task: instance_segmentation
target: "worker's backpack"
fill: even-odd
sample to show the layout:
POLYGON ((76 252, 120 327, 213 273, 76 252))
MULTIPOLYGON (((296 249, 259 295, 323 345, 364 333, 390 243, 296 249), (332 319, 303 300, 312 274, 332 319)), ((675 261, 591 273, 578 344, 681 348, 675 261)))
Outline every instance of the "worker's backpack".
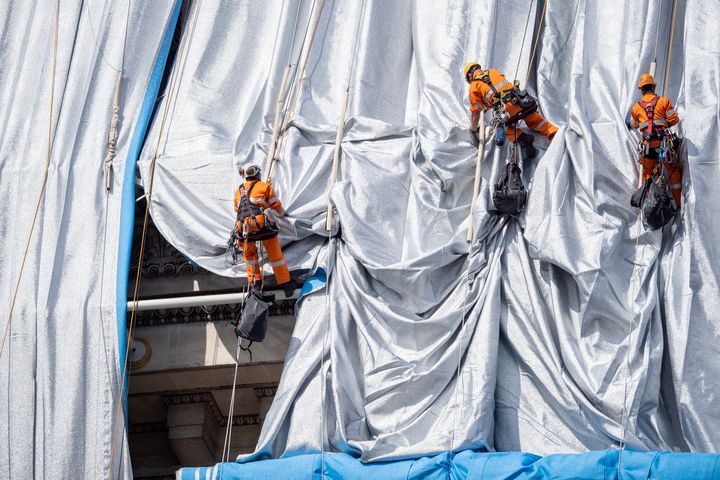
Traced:
POLYGON ((656 175, 652 180, 646 190, 642 199, 642 210, 644 220, 648 227, 655 229, 661 228, 673 219, 677 211, 673 196, 667 183, 661 175, 656 175))
POLYGON ((493 203, 499 213, 511 215, 518 215, 522 210, 526 202, 527 196, 527 192, 523 184, 521 176, 521 171, 517 164, 507 164, 503 173, 499 181, 495 184, 493 195, 493 203))
POLYGON ((247 190, 242 184, 239 188, 240 192, 240 199, 237 212, 238 233, 239 241, 247 240, 251 242, 269 239, 277 236, 278 232, 277 225, 265 215, 263 209, 250 201, 250 195, 257 182, 253 182, 247 190), (241 224, 244 228, 240 228, 241 224))

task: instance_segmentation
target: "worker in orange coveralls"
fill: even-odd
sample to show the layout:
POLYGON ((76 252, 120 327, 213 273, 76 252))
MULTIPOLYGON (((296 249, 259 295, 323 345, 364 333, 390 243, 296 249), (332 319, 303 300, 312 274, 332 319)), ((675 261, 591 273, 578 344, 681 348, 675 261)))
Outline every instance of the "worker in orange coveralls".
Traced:
POLYGON ((477 132, 479 119, 482 112, 492 108, 505 110, 509 118, 505 121, 507 138, 512 142, 520 143, 526 157, 530 159, 537 155, 537 150, 533 147, 534 137, 525 133, 516 126, 518 120, 523 120, 528 127, 542 134, 551 140, 557 131, 557 127, 542 116, 537 110, 537 102, 524 91, 520 90, 517 85, 507 81, 501 72, 494 69, 483 70, 477 62, 468 62, 463 69, 466 81, 470 84, 469 95, 471 118, 471 132, 477 132))
MULTIPOLYGON (((659 96, 655 94, 656 83, 651 74, 647 73, 640 76, 638 83, 638 87, 643 95, 641 100, 634 104, 631 109, 632 119, 629 123, 629 127, 639 129, 642 134, 642 139, 640 145, 640 162, 643 167, 643 181, 650 179, 656 171, 663 137, 671 135, 668 128, 679 123, 679 117, 668 98, 659 96)), ((663 162, 667 171, 669 186, 678 209, 681 205, 682 169, 676 154, 665 155, 663 162)))
POLYGON ((280 217, 288 215, 280 201, 275 195, 271 185, 260 180, 261 170, 257 165, 251 165, 245 169, 240 168, 240 174, 245 176, 245 182, 239 186, 235 193, 234 202, 234 207, 237 214, 237 223, 238 241, 243 251, 243 256, 246 263, 248 282, 253 282, 253 288, 261 288, 262 274, 259 262, 256 242, 261 241, 266 251, 278 285, 282 287, 287 297, 291 296, 298 283, 291 280, 288 268, 280 246, 277 227, 265 214, 266 209, 273 209, 280 217))

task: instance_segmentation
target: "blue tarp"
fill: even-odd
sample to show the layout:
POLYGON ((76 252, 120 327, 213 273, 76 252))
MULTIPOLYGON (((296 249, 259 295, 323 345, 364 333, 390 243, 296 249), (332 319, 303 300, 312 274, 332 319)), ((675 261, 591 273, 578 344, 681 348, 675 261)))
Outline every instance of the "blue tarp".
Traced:
POLYGON ((227 480, 256 479, 293 480, 341 479, 346 480, 382 480, 541 479, 625 480, 666 479, 720 480, 720 454, 622 451, 618 450, 596 451, 583 454, 556 454, 543 457, 523 452, 477 452, 468 450, 456 454, 446 453, 416 459, 390 462, 363 463, 348 454, 325 454, 308 454, 285 458, 244 463, 237 462, 218 464, 212 467, 184 468, 178 471, 177 480, 194 480, 198 479, 227 480))

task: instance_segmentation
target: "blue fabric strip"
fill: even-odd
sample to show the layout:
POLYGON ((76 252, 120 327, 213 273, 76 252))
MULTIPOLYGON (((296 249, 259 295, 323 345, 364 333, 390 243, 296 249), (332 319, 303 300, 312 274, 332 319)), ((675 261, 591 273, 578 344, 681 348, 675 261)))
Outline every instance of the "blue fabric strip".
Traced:
MULTIPOLYGON (((119 243, 117 265, 116 308, 120 370, 122 375, 126 359, 125 355, 127 340, 127 327, 126 306, 128 299, 128 282, 131 258, 135 211, 135 176, 136 166, 144 141, 157 98, 159 87, 162 80, 172 40, 183 0, 176 0, 174 8, 150 78, 129 148, 125 166, 121 205, 119 243)), ((123 401, 126 402, 127 387, 123 393, 123 401)))
POLYGON ((346 454, 326 454, 323 461, 320 454, 309 454, 292 457, 246 463, 221 463, 213 472, 213 467, 183 468, 178 473, 178 480, 195 480, 197 472, 202 480, 207 472, 214 480, 232 480, 266 478, 277 480, 363 480, 369 478, 373 480, 499 480, 503 479, 608 480, 684 479, 703 480, 720 480, 720 454, 624 451, 621 458, 619 450, 594 451, 583 454, 557 454, 544 457, 522 452, 502 452, 492 453, 467 450, 456 454, 446 453, 416 459, 364 464, 357 459, 346 454))
POLYGON ((314 274, 308 278, 304 281, 303 286, 300 293, 298 297, 298 301, 304 296, 324 288, 327 282, 327 276, 326 272, 322 267, 318 267, 314 274))

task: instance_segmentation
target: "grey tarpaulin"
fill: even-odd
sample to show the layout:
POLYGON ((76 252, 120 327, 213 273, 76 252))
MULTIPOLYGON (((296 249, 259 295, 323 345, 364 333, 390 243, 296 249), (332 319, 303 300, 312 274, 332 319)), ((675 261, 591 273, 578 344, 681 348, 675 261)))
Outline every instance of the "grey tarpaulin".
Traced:
MULTIPOLYGON (((47 186, 39 212, 7 340, 0 362, 0 478, 22 479, 107 478, 110 473, 110 454, 120 375, 116 310, 116 285, 120 206, 125 160, 155 59, 173 6, 172 2, 132 2, 125 60, 114 181, 111 192, 106 196, 103 169, 117 71, 121 68, 128 1, 60 1, 60 6, 51 154, 47 186)), ((1 1, 0 6, 0 252, 0 328, 5 328, 46 162, 56 1, 1 1)), ((120 440, 117 448, 113 478, 131 478, 126 442, 120 440)))
MULTIPOLYGON (((512 80, 521 48, 523 53, 517 78, 524 80, 534 32, 521 43, 529 1, 326 1, 302 90, 273 184, 292 216, 280 224, 291 269, 322 264, 330 268, 329 289, 302 300, 283 377, 253 458, 325 449, 352 453, 373 461, 476 446, 548 454, 618 446, 624 436, 630 448, 717 451, 720 446, 720 414, 712 406, 720 390, 717 270, 720 266, 720 248, 715 240, 718 169, 718 84, 720 33, 709 25, 720 1, 679 1, 669 92, 677 104, 688 146, 683 213, 673 229, 645 232, 629 202, 639 172, 634 151, 637 137, 626 129, 623 119, 637 96, 636 81, 653 59, 658 28, 658 78, 664 75, 672 1, 549 1, 530 89, 536 93, 544 113, 562 128, 552 143, 536 138, 542 151, 538 161, 523 163, 525 182, 530 185, 527 212, 516 220, 489 215, 489 188, 506 157, 495 147, 487 152, 480 198, 475 208, 476 242, 469 248, 464 242, 475 157, 468 133, 467 92, 460 69, 469 58, 504 71, 512 80), (337 112, 347 84, 359 22, 359 45, 352 76, 340 179, 331 192, 342 234, 332 244, 321 236, 337 112), (323 402, 320 366, 327 381, 323 402)), ((312 1, 254 1, 242 3, 199 2, 198 20, 156 169, 152 213, 157 226, 171 242, 203 266, 224 275, 243 275, 223 267, 223 248, 233 220, 232 201, 237 165, 263 161, 271 131, 274 100, 290 50, 296 17, 300 40, 312 1)), ((152 152, 144 151, 143 174, 146 179, 152 152)), ((530 24, 542 17, 534 1, 530 24)))

